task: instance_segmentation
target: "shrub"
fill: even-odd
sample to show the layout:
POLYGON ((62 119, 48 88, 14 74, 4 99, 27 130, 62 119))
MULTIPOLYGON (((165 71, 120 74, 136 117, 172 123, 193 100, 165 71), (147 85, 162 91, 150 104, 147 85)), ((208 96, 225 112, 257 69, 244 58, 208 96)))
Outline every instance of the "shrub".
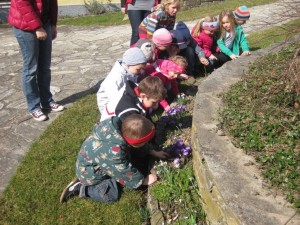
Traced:
POLYGON ((104 6, 103 2, 99 2, 96 0, 84 0, 85 7, 90 14, 97 15, 103 14, 107 12, 107 8, 104 6))

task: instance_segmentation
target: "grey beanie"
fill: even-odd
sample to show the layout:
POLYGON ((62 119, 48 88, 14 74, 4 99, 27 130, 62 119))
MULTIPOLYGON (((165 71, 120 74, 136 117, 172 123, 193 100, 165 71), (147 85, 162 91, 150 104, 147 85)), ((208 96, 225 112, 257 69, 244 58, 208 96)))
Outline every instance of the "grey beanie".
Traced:
POLYGON ((143 64, 147 63, 147 59, 145 55, 141 49, 136 47, 126 50, 123 56, 122 60, 124 64, 128 65, 132 65, 143 64))

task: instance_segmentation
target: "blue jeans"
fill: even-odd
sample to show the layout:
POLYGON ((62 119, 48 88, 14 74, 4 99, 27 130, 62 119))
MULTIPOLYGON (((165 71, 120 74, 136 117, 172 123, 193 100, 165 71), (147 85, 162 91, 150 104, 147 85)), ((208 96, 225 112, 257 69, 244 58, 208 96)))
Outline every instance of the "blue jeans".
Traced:
POLYGON ((22 78, 23 91, 26 99, 29 112, 32 112, 40 108, 40 105, 47 106, 53 101, 51 91, 50 93, 51 72, 50 68, 51 64, 52 41, 51 30, 51 26, 49 23, 44 25, 44 29, 46 30, 47 34, 47 39, 42 41, 37 39, 35 31, 25 31, 15 28, 14 27, 14 32, 17 40, 19 44, 23 59, 22 78))
POLYGON ((95 185, 90 186, 82 185, 79 196, 85 198, 100 202, 104 202, 109 203, 116 202, 119 198, 120 193, 118 187, 116 180, 110 178, 104 180, 100 183, 95 185))
POLYGON ((131 46, 136 43, 139 39, 139 26, 145 17, 146 17, 152 12, 145 10, 128 10, 128 15, 132 30, 132 34, 131 38, 130 45, 131 46))

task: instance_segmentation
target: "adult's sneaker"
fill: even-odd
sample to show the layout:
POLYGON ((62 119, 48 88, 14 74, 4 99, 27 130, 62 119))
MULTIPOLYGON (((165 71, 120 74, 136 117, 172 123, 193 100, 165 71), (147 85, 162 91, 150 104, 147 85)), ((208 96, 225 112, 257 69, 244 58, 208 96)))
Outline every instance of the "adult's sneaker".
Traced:
POLYGON ((71 198, 75 196, 78 196, 80 192, 80 189, 82 185, 78 179, 76 178, 71 181, 69 185, 65 188, 60 197, 60 202, 62 203, 66 202, 71 198))
POLYGON ((42 111, 41 109, 37 109, 31 113, 31 117, 32 116, 34 120, 39 121, 39 122, 47 120, 48 118, 42 111))
POLYGON ((64 106, 59 104, 55 102, 51 102, 48 106, 42 106, 43 109, 50 110, 54 112, 59 112, 64 110, 64 106))

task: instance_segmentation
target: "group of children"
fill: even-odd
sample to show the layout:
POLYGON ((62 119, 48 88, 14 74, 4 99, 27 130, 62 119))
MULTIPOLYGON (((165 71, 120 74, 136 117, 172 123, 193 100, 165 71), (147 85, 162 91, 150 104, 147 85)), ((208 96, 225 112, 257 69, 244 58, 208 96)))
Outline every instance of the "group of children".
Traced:
POLYGON ((149 185, 157 181, 157 176, 149 171, 146 167, 149 155, 161 159, 166 159, 170 156, 165 151, 158 151, 154 149, 153 138, 155 134, 155 127, 148 115, 160 106, 166 111, 170 110, 170 103, 166 99, 167 95, 175 98, 180 95, 177 82, 181 79, 185 79, 193 75, 198 62, 211 69, 217 68, 227 61, 235 59, 241 55, 250 55, 249 47, 241 26, 250 18, 249 10, 244 6, 239 7, 235 11, 225 10, 220 13, 219 20, 212 16, 208 16, 200 20, 190 32, 186 24, 181 21, 175 25, 176 14, 180 7, 180 0, 163 0, 143 21, 140 26, 140 39, 124 53, 122 59, 116 61, 110 72, 101 84, 97 96, 97 102, 101 117, 100 121, 96 123, 91 134, 82 145, 77 158, 76 167, 76 177, 64 190, 60 198, 60 202, 67 202, 73 195, 102 202, 113 202, 118 200, 120 196, 120 186, 125 186, 132 189, 136 189, 144 185, 149 185))

